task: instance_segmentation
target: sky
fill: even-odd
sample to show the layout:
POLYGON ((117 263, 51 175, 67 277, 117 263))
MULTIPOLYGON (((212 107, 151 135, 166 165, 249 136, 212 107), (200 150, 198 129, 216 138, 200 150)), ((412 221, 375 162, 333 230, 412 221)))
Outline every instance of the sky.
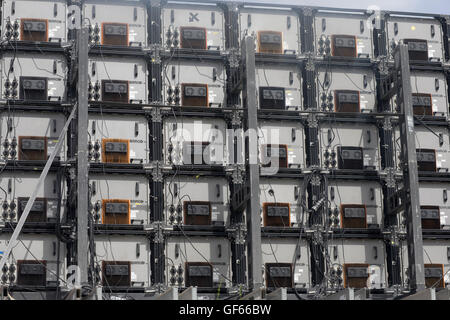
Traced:
MULTIPOLYGON (((447 0, 356 0, 282 0, 246 0, 246 2, 272 3, 302 5, 324 6, 327 7, 346 8, 365 9, 371 6, 377 6, 384 10, 409 12, 424 13, 446 14, 450 14, 450 2, 447 0)), ((235 0, 235 2, 242 2, 239 0, 235 0)))

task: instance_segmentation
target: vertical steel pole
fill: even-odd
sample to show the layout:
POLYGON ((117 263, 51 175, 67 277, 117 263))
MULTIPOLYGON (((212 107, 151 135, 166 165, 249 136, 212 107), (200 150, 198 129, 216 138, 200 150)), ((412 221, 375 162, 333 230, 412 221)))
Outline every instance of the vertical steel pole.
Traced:
POLYGON ((397 79, 397 101, 401 113, 399 121, 400 125, 402 158, 404 162, 403 169, 405 211, 407 219, 407 234, 410 289, 417 291, 424 290, 425 286, 423 248, 423 243, 419 191, 418 168, 415 141, 414 120, 410 74, 409 54, 407 45, 401 44, 397 47, 394 55, 395 59, 395 68, 397 79))
POLYGON ((259 289, 262 285, 262 259, 261 236, 260 198, 259 193, 260 189, 259 182, 258 146, 257 131, 257 111, 255 69, 255 38, 248 36, 243 40, 242 57, 244 57, 244 78, 245 76, 243 95, 244 106, 246 114, 246 161, 248 180, 251 195, 247 205, 246 217, 247 225, 248 271, 249 285, 251 289, 259 289))
POLYGON ((88 254, 89 250, 88 233, 88 204, 89 200, 88 193, 88 148, 87 144, 88 138, 87 134, 88 122, 88 35, 89 37, 88 29, 82 25, 77 31, 78 65, 78 118, 77 135, 78 139, 77 144, 77 258, 78 268, 81 284, 87 283, 88 279, 88 254))

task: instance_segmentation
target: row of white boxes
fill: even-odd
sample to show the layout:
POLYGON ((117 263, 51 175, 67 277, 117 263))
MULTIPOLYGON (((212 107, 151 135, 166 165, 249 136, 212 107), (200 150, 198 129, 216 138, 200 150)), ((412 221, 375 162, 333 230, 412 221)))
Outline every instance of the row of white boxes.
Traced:
MULTIPOLYGON (((166 239, 165 252, 166 257, 165 274, 165 282, 168 286, 210 288, 232 288, 231 253, 231 244, 227 238, 208 238, 196 236, 170 237, 166 239)), ((64 243, 58 243, 58 239, 52 235, 34 235, 24 234, 8 259, 6 266, 1 271, 1 284, 15 286, 24 286, 29 288, 62 285, 67 281, 67 251, 64 243)), ((100 282, 104 287, 105 292, 111 289, 147 288, 151 286, 151 255, 148 238, 141 236, 97 235, 95 239, 95 265, 100 282)), ((369 239, 335 239, 329 241, 327 246, 329 257, 326 269, 331 271, 330 285, 335 288, 344 287, 382 289, 387 287, 386 251, 383 240, 369 239)), ((310 249, 305 239, 263 237, 262 242, 262 270, 265 287, 311 288, 311 256, 310 249)), ((427 286, 440 288, 450 284, 450 278, 447 273, 450 267, 450 242, 438 240, 424 240, 425 273, 427 286)), ((401 259, 402 283, 406 286, 408 281, 407 246, 403 243, 400 254, 401 259)), ((9 234, 2 234, 0 238, 0 250, 5 250, 9 234)))
MULTIPOLYGON (((1 92, 2 100, 22 100, 39 103, 48 101, 65 102, 67 98, 67 62, 64 55, 42 53, 37 55, 31 55, 25 52, 11 52, 3 54, 0 67, 2 71, 1 84, 1 92)), ((162 104, 170 106, 191 106, 210 108, 219 108, 226 107, 226 73, 222 62, 204 62, 199 66, 196 61, 180 60, 167 62, 163 68, 162 104)), ((89 62, 89 99, 93 102, 111 102, 123 104, 125 109, 131 104, 136 105, 149 103, 147 61, 143 58, 124 59, 115 57, 91 56, 89 62)), ((356 68, 348 69, 325 64, 317 67, 317 105, 320 110, 331 112, 373 113, 378 111, 377 100, 377 84, 375 72, 367 68, 356 68)), ((304 110, 302 73, 299 66, 258 63, 256 70, 257 103, 260 109, 275 110, 304 110)), ((411 84, 414 97, 413 104, 417 116, 428 116, 449 117, 449 100, 447 78, 443 72, 435 71, 413 71, 411 84)), ((391 101, 391 106, 395 106, 395 97, 391 101)))
MULTIPOLYGON (((67 62, 64 55, 43 53, 37 55, 24 52, 3 53, 0 67, 2 71, 1 82, 1 96, 3 101, 12 100, 23 100, 37 103, 46 101, 67 102, 67 62)), ((218 108, 226 107, 226 71, 222 62, 204 61, 199 65, 197 61, 183 60, 170 60, 163 65, 162 104, 170 106, 180 106, 218 108)), ((149 81, 146 59, 137 57, 126 59, 109 56, 91 56, 89 62, 89 99, 93 102, 111 102, 123 104, 123 109, 130 105, 148 104, 149 100, 149 81)), ((320 110, 332 112, 374 113, 378 111, 377 100, 377 85, 376 76, 371 68, 348 68, 333 66, 329 64, 317 65, 317 105, 320 110)), ((302 72, 299 66, 259 62, 256 68, 257 105, 260 109, 291 110, 303 110, 308 108, 304 105, 302 72)), ((414 106, 416 115, 448 117, 449 101, 447 78, 443 72, 435 71, 413 71, 411 80, 414 106)), ((390 106, 396 106, 394 97, 390 106)))
MULTIPOLYGON (((249 133, 229 130, 225 120, 219 118, 171 117, 164 118, 163 129, 163 155, 165 165, 213 165, 224 166, 234 163, 243 163, 244 135, 249 133), (238 147, 235 152, 233 145, 234 137, 238 138, 238 147)), ((90 115, 88 127, 89 161, 96 163, 119 163, 142 164, 149 163, 150 137, 148 119, 142 115, 124 115, 95 113, 90 115)), ((382 170, 381 163, 379 130, 376 124, 366 123, 338 122, 332 119, 319 123, 320 156, 322 167, 343 170, 382 170)), ((48 156, 53 152, 66 119, 63 113, 32 111, 5 111, 0 114, 0 149, 2 160, 47 160, 48 156)), ((258 133, 260 162, 262 166, 302 169, 306 167, 305 134, 301 121, 293 121, 260 120, 258 133)), ((444 126, 435 126, 430 127, 416 126, 416 148, 419 154, 427 157, 419 158, 419 162, 424 162, 418 171, 429 172, 447 172, 450 167, 450 137, 448 129, 444 126)), ((397 168, 401 170, 399 132, 397 126, 394 131, 394 141, 395 161, 397 168)), ((56 158, 63 162, 68 160, 67 140, 56 158)))
MULTIPOLYGON (((189 236, 170 236, 166 241, 166 280, 169 285, 183 286, 196 285, 203 287, 231 287, 230 241, 225 238, 189 236), (201 278, 191 279, 186 270, 201 278)), ((196 177, 179 175, 167 177, 164 188, 165 200, 164 212, 167 225, 229 226, 229 191, 228 180, 224 177, 196 177), (209 210, 205 217, 205 205, 209 210)), ((141 225, 149 223, 149 182, 145 176, 117 174, 93 174, 89 176, 92 214, 96 223, 141 225), (107 208, 110 203, 128 206, 123 220, 123 211, 108 212, 107 208)), ((150 256, 148 238, 144 236, 121 235, 95 235, 96 264, 104 287, 148 287, 150 283, 150 256)), ((2 283, 23 286, 51 286, 58 277, 63 280, 66 273, 66 253, 64 245, 58 243, 55 235, 23 234, 8 261, 7 267, 2 272, 2 283), (57 267, 59 245, 59 269, 59 273, 57 267)), ((348 287, 367 286, 371 288, 386 288, 385 248, 382 240, 350 239, 332 238, 329 243, 330 267, 336 269, 333 285, 344 285, 348 287), (367 271, 361 276, 362 269, 367 271)), ((342 180, 331 180, 329 185, 330 219, 333 228, 356 229, 362 230, 382 227, 383 214, 382 189, 380 182, 342 180), (363 218, 346 217, 346 208, 363 209, 363 218)), ((267 286, 294 286, 301 288, 310 288, 310 254, 306 239, 266 237, 263 230, 262 246, 263 260, 262 270, 267 286), (275 279, 271 278, 272 271, 275 279)), ((309 218, 299 205, 303 185, 300 179, 260 178, 261 225, 265 227, 302 227, 309 218), (287 208, 287 216, 283 214, 271 216, 270 212, 275 207, 287 208)), ((2 224, 16 222, 39 178, 39 172, 7 171, 0 176, 0 186, 8 198, 2 200, 2 224)), ((57 221, 58 214, 63 222, 67 215, 65 209, 67 188, 64 177, 59 179, 53 171, 46 179, 31 210, 28 225, 57 221)), ((448 204, 449 183, 423 183, 419 184, 422 210, 433 214, 424 216, 423 225, 425 230, 449 230, 450 208, 448 204)), ((430 269, 428 277, 434 284, 448 270, 450 258, 450 241, 425 240, 426 267, 430 269)), ((407 254, 406 246, 402 249, 403 277, 406 282, 407 254)), ((2 233, 0 244, 0 253, 5 250, 10 234, 2 233)), ((445 275, 445 283, 450 281, 445 275)))
MULTIPOLYGON (((175 175, 166 177, 164 189, 164 213, 167 225, 230 226, 230 196, 227 177, 202 177, 175 175)), ((91 212, 97 224, 142 225, 150 224, 150 213, 149 204, 150 200, 149 183, 147 177, 141 175, 113 174, 91 174, 89 178, 92 193, 91 200, 91 212), (124 204, 127 209, 123 212, 108 211, 107 204, 116 202, 124 204)), ((330 210, 330 221, 334 228, 366 229, 383 227, 383 194, 380 182, 374 181, 330 180, 329 188, 330 210), (351 219, 346 218, 344 213, 348 207, 359 208, 363 215, 351 219)), ((301 180, 297 179, 261 177, 260 186, 261 225, 269 227, 301 227, 307 225, 308 215, 300 206, 303 185, 301 180), (278 216, 271 214, 276 206, 284 208, 278 216)), ((39 176, 37 172, 2 172, 0 185, 7 195, 1 197, 2 213, 0 222, 6 223, 18 221, 30 194, 36 186, 39 176)), ((56 173, 50 173, 46 179, 43 187, 39 190, 37 204, 33 209, 33 214, 27 222, 55 223, 59 214, 61 222, 67 218, 65 209, 67 188, 64 176, 61 183, 56 173), (60 209, 58 213, 59 194, 61 194, 60 209)), ((422 210, 434 210, 438 213, 433 217, 424 218, 437 220, 425 229, 450 230, 450 208, 448 196, 450 184, 442 182, 421 182, 419 187, 422 210)))
MULTIPOLYGON (((83 17, 88 20, 91 31, 91 42, 104 45, 148 47, 148 30, 158 26, 161 31, 161 41, 165 49, 176 48, 214 50, 225 50, 226 37, 225 14, 221 6, 213 3, 196 4, 175 2, 169 2, 161 5, 160 25, 149 21, 146 3, 141 1, 119 1, 92 0, 84 2, 82 11, 83 17)), ((315 9, 312 28, 316 56, 374 57, 376 43, 380 40, 374 37, 372 28, 380 26, 378 11, 370 15, 370 11, 357 13, 336 12, 315 9)), ((66 42, 68 38, 68 30, 73 24, 73 6, 69 7, 64 0, 34 1, 30 6, 30 0, 5 0, 2 7, 2 37, 6 40, 28 40, 56 42, 66 42), (34 10, 37 5, 40 10, 34 10)), ((263 53, 290 53, 298 54, 301 50, 301 36, 300 17, 294 9, 271 7, 266 8, 249 5, 242 5, 237 8, 239 12, 238 27, 240 40, 243 36, 254 34, 257 41, 257 51, 263 53)), ((404 16, 389 14, 386 17, 386 51, 391 55, 393 46, 402 40, 409 44, 412 55, 419 60, 433 60, 443 62, 445 58, 444 32, 440 21, 435 18, 404 16)), ((158 1, 153 1, 152 6, 157 6, 158 1)))
MULTIPOLYGON (((3 52, 0 67, 2 71, 1 84, 2 100, 21 100, 33 102, 66 102, 68 93, 68 63, 65 54, 42 52, 37 54, 20 51, 12 51, 10 52, 3 52)), ((113 95, 106 85, 119 82, 124 86, 119 89, 124 90, 120 95, 121 102, 129 104, 136 103, 148 103, 148 74, 146 59, 132 58, 125 60, 115 57, 99 56, 89 58, 89 89, 89 98, 93 101, 116 101, 117 97, 113 95)))

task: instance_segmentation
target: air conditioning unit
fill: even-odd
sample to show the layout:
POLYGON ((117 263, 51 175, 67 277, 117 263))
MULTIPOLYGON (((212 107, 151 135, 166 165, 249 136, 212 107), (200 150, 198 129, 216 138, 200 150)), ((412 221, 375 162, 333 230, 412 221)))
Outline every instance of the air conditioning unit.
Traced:
POLYGON ((353 288, 357 289, 362 288, 366 288, 369 276, 368 270, 369 264, 344 264, 344 288, 353 288))
POLYGON ((273 109, 286 110, 286 104, 285 89, 278 87, 260 87, 259 90, 260 109, 273 109))
POLYGON ((86 1, 83 5, 83 17, 87 18, 89 22, 89 26, 90 34, 89 39, 91 44, 119 47, 126 47, 130 46, 143 47, 147 47, 147 22, 148 18, 146 5, 138 1, 125 1, 113 3, 94 1, 86 1))
POLYGON ((191 107, 203 107, 220 108, 225 105, 226 77, 226 71, 222 62, 210 61, 204 61, 200 64, 196 61, 192 61, 176 57, 167 61, 162 67, 166 74, 163 78, 163 85, 162 89, 163 101, 165 105, 191 107))
POLYGON ((229 195, 229 187, 226 179, 218 177, 180 177, 173 181, 167 180, 165 186, 165 215, 167 223, 171 225, 210 226, 223 226, 229 224, 229 207, 228 203, 229 195))
POLYGON ((290 203, 263 203, 263 211, 264 227, 290 227, 291 225, 290 218, 291 214, 290 209, 290 203))
POLYGON ((171 236, 167 238, 165 245, 166 265, 166 273, 167 285, 174 287, 186 287, 195 286, 202 289, 223 288, 228 288, 232 285, 228 279, 231 279, 231 252, 230 243, 227 238, 217 237, 209 237, 190 236, 189 245, 185 245, 184 237, 171 236))
POLYGON ((363 229, 367 228, 367 210, 365 205, 341 204, 341 227, 345 229, 363 229))
POLYGON ((181 86, 182 95, 181 104, 183 106, 194 106, 207 107, 209 106, 208 97, 208 85, 202 84, 186 84, 182 83, 181 86))
POLYGON ((314 31, 315 37, 314 41, 315 47, 315 52, 317 56, 330 56, 347 59, 362 58, 368 59, 373 57, 373 35, 372 28, 367 26, 367 16, 359 14, 346 13, 340 12, 329 12, 318 10, 314 15, 314 31))
POLYGON ((293 10, 267 7, 265 8, 257 8, 249 6, 243 6, 239 11, 239 39, 243 39, 247 35, 254 34, 256 39, 256 52, 264 54, 297 54, 300 50, 300 23, 298 14, 293 10))
POLYGON ((131 287, 131 265, 130 261, 102 261, 102 282, 103 286, 110 287, 131 287))
POLYGON ((209 288, 213 287, 213 269, 211 265, 206 262, 186 262, 185 265, 186 275, 185 286, 188 287, 193 286, 203 288, 209 288))
MULTIPOLYGON (((17 170, 10 172, 5 171, 1 175, 0 187, 6 192, 7 196, 0 201, 0 205, 2 209, 0 214, 1 220, 8 223, 12 223, 16 222, 20 219, 31 194, 36 187, 39 180, 40 172, 22 172, 17 170)), ((38 223, 42 224, 51 223, 56 223, 58 216, 58 209, 60 222, 65 217, 66 185, 65 177, 59 176, 55 173, 50 172, 39 189, 37 195, 30 212, 25 223, 38 223)))
POLYGON ((130 144, 129 140, 123 139, 102 139, 102 163, 113 163, 126 164, 130 163, 129 143, 130 144))
POLYGON ((332 35, 331 37, 332 47, 332 51, 331 49, 332 56, 345 57, 353 58, 357 57, 357 40, 355 36, 343 35, 332 35))
POLYGON ((32 53, 21 51, 12 53, 8 52, 3 54, 4 65, 9 67, 1 74, 2 82, 2 98, 8 100, 22 100, 28 103, 60 103, 66 100, 67 87, 66 83, 67 73, 67 60, 63 54, 46 52, 44 53, 32 53))
POLYGON ((259 31, 257 35, 258 47, 258 52, 262 53, 283 54, 283 36, 282 32, 270 31, 259 31))
MULTIPOLYGON (((58 250, 57 244, 58 240, 55 235, 35 234, 23 234, 20 237, 22 243, 13 248, 10 256, 0 272, 0 283, 5 287, 25 288, 29 291, 51 290, 58 286, 64 285, 64 281, 67 268, 66 254, 67 255, 65 246, 61 245, 58 250), (56 275, 61 274, 60 279, 56 275)), ((0 237, 0 251, 4 252, 10 239, 11 234, 5 234, 0 237)))
POLYGON ((148 224, 149 220, 149 199, 150 195, 149 188, 149 182, 147 177, 138 175, 115 175, 89 174, 89 180, 91 199, 91 212, 94 218, 95 223, 100 224, 121 224, 144 225, 148 224))
POLYGON ((54 42, 59 43, 66 42, 68 30, 67 26, 68 22, 67 15, 68 9, 66 1, 60 0, 5 0, 2 4, 2 39, 9 41, 54 42))
POLYGON ((224 13, 219 6, 214 6, 202 4, 164 3, 161 8, 161 36, 163 45, 167 49, 176 48, 192 50, 212 50, 216 51, 225 49, 225 20, 224 13))
POLYGON ((104 286, 116 290, 121 290, 125 291, 138 289, 141 290, 150 286, 150 244, 147 236, 137 235, 109 235, 96 235, 94 249, 97 263, 94 271, 98 282, 104 286))
POLYGON ((147 103, 148 99, 148 74, 147 63, 144 58, 135 57, 137 58, 130 57, 126 59, 119 57, 108 56, 90 56, 88 69, 90 81, 88 85, 88 99, 92 102, 100 102, 122 104, 140 104, 147 103))
POLYGON ((443 62, 444 58, 443 31, 441 23, 435 18, 414 17, 389 15, 386 20, 386 38, 388 46, 388 52, 392 60, 395 46, 401 42, 408 45, 410 59, 412 63, 433 61, 438 62, 443 62))
POLYGON ((102 224, 111 224, 128 225, 131 223, 130 212, 130 200, 110 199, 102 201, 102 224))
POLYGON ((184 201, 183 205, 184 221, 184 225, 211 225, 211 221, 212 213, 211 203, 207 201, 184 201))
POLYGON ((286 263, 265 263, 266 279, 266 288, 292 288, 294 283, 293 279, 292 264, 286 263))

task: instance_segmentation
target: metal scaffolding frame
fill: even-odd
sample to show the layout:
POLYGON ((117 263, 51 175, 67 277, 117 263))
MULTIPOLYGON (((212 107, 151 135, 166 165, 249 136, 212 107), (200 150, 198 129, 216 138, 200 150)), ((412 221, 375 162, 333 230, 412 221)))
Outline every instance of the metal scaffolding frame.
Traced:
MULTIPOLYGON (((233 110, 229 123, 230 128, 243 128, 249 132, 246 143, 246 163, 245 167, 235 166, 230 169, 231 212, 235 223, 220 235, 229 235, 232 240, 233 285, 238 287, 245 286, 246 293, 261 295, 259 291, 264 285, 262 276, 261 230, 259 188, 260 170, 257 158, 257 138, 251 132, 257 132, 258 120, 265 112, 258 111, 256 97, 255 65, 262 57, 255 53, 255 39, 249 36, 240 40, 242 52, 239 52, 238 7, 242 4, 232 3, 220 4, 226 15, 226 38, 227 46, 226 59, 228 80, 227 87, 228 108, 233 110), (239 101, 241 92, 243 101, 239 101)), ((394 67, 384 74, 386 79, 378 85, 386 90, 377 93, 381 105, 396 95, 400 111, 397 115, 379 109, 378 124, 381 135, 383 166, 383 175, 379 180, 383 182, 384 204, 384 221, 388 235, 384 238, 386 243, 389 286, 401 286, 397 221, 398 212, 405 211, 407 219, 407 232, 410 290, 419 294, 425 289, 423 246, 419 192, 419 177, 414 137, 414 121, 410 76, 410 65, 407 45, 399 45, 396 50, 394 67), (397 118, 401 129, 401 144, 403 163, 403 189, 398 191, 394 168, 393 133, 392 122, 397 118)), ((150 224, 137 232, 120 231, 124 234, 139 234, 147 236, 151 250, 151 288, 145 289, 165 297, 197 297, 197 291, 190 289, 179 295, 165 285, 165 240, 164 197, 163 138, 163 120, 168 113, 162 104, 162 64, 166 58, 161 41, 161 22, 162 2, 158 0, 147 0, 149 47, 149 51, 138 50, 149 64, 150 103, 139 110, 118 110, 124 114, 133 112, 146 115, 148 120, 151 162, 143 168, 107 168, 104 172, 129 172, 146 174, 150 181, 150 224)), ((75 159, 76 177, 74 181, 77 190, 76 209, 76 246, 74 254, 80 273, 80 284, 85 285, 92 281, 89 259, 89 195, 88 175, 94 170, 88 162, 87 135, 88 113, 95 110, 90 106, 87 95, 89 46, 88 41, 88 29, 84 26, 75 33, 74 41, 76 56, 71 65, 76 67, 77 89, 76 98, 77 102, 76 143, 73 147, 75 159)), ((314 59, 314 39, 312 32, 315 11, 329 9, 291 6, 285 8, 294 8, 300 17, 302 40, 302 53, 293 59, 302 69, 305 110, 282 117, 298 120, 305 124, 307 166, 317 178, 330 173, 320 171, 319 128, 320 121, 327 114, 318 110, 316 93, 316 67, 319 62, 314 59)), ((322 238, 321 229, 307 239, 313 254, 311 258, 313 285, 321 285, 327 272, 323 255, 324 248, 318 240, 322 238)), ((310 210, 318 205, 327 191, 324 185, 316 180, 308 188, 308 206, 310 210)), ((378 53, 385 56, 385 23, 382 19, 381 29, 376 29, 375 33, 379 40, 378 53)), ((360 294, 349 290, 336 293, 329 299, 353 299, 360 294)), ((181 112, 188 115, 204 116, 207 112, 189 110, 181 112)), ((321 226, 326 222, 320 219, 309 222, 311 226, 321 226)), ((297 173, 291 172, 292 177, 302 179, 306 172, 297 173)), ((213 116, 230 117, 231 112, 217 113, 213 116)), ((111 50, 111 54, 126 54, 117 49, 111 50)), ((204 58, 221 60, 221 57, 208 55, 204 58)), ((431 290, 423 295, 437 296, 431 290)), ((55 111, 56 107, 48 105, 47 109, 55 111)), ((386 56, 374 63, 383 63, 386 56)), ((354 174, 353 178, 365 178, 354 174)), ((23 109, 32 110, 32 105, 23 109)), ((44 50, 56 50, 50 47, 44 50)), ((443 25, 448 25, 444 18, 443 25)))

